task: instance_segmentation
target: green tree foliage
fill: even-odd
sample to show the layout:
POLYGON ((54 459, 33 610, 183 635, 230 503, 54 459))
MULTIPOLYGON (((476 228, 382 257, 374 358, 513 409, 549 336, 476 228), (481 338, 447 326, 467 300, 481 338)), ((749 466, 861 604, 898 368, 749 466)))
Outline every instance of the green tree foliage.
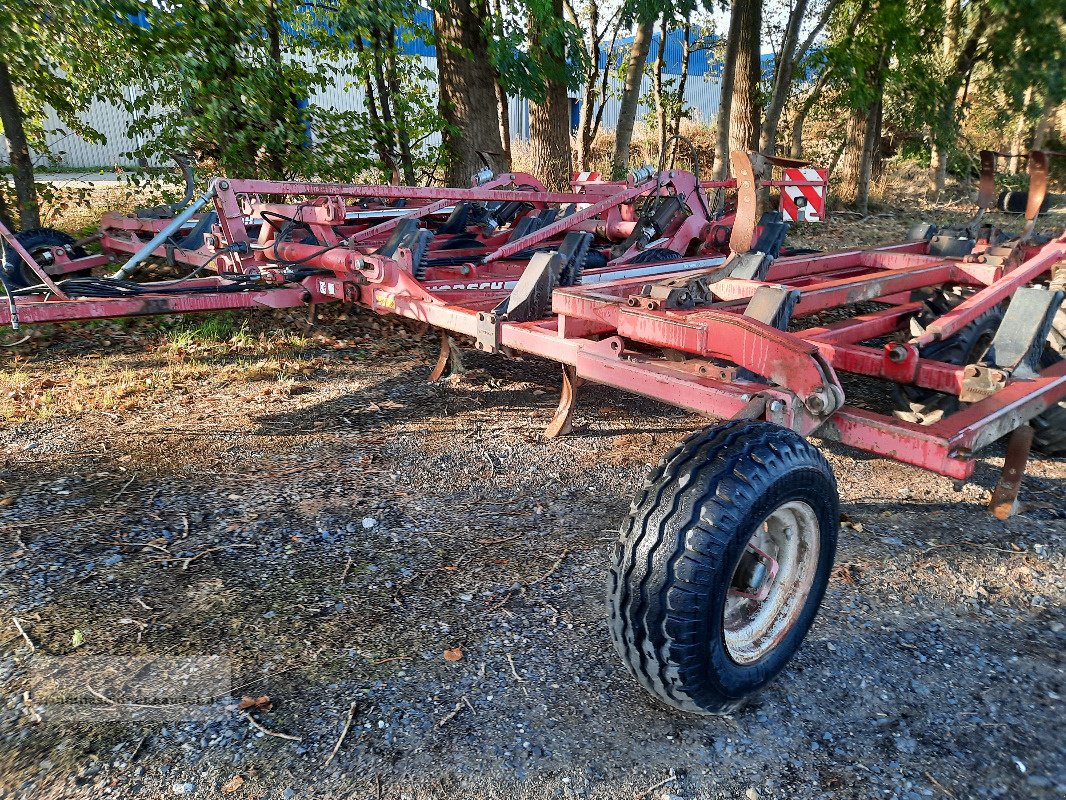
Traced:
MULTIPOLYGON (((49 188, 34 184, 34 166, 30 149, 45 161, 61 153, 51 153, 46 145, 43 125, 46 107, 52 107, 69 132, 91 141, 102 141, 101 135, 82 121, 78 116, 111 80, 111 72, 122 51, 105 15, 108 4, 91 0, 80 3, 57 3, 45 5, 33 0, 6 0, 0 7, 0 115, 8 142, 14 180, 16 213, 25 228, 40 225, 38 196, 49 188)), ((0 212, 10 205, 0 191, 0 212)))
POLYGON ((173 152, 188 152, 218 172, 272 178, 346 179, 397 171, 412 179, 419 168, 432 170, 437 153, 425 143, 439 125, 420 67, 398 52, 396 36, 399 24, 412 16, 413 4, 384 0, 311 4, 294 0, 230 0, 226 3, 186 0, 165 5, 128 0, 121 5, 124 13, 144 13, 148 26, 128 26, 127 39, 131 59, 119 82, 139 89, 135 94, 117 93, 113 97, 134 115, 131 134, 145 141, 134 155, 159 159, 173 152), (326 107, 310 101, 329 88, 349 86, 357 81, 376 98, 376 112, 326 107))

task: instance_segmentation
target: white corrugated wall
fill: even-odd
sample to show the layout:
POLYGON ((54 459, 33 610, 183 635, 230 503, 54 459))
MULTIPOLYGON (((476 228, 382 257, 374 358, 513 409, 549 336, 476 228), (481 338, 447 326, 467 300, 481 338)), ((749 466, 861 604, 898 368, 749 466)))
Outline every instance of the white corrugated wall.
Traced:
MULTIPOLYGON (((136 166, 135 162, 124 154, 133 150, 141 143, 128 138, 128 128, 133 119, 122 108, 96 101, 82 116, 84 122, 105 136, 107 142, 100 144, 90 142, 68 131, 50 108, 45 122, 46 140, 52 158, 34 155, 38 166, 45 169, 51 166, 63 168, 124 167, 136 166)), ((310 97, 311 102, 321 107, 349 111, 360 111, 364 108, 365 92, 361 84, 353 79, 342 62, 338 66, 338 79, 330 86, 310 97)), ((716 117, 719 105, 720 89, 719 80, 691 74, 686 84, 685 99, 696 121, 710 122, 716 117)), ((523 98, 510 98, 509 105, 511 131, 514 138, 529 139, 528 103, 523 98)), ((604 113, 603 128, 609 130, 615 126, 620 104, 618 98, 622 88, 620 81, 612 76, 610 94, 604 113)), ((650 102, 652 97, 651 78, 646 76, 641 87, 642 98, 650 102)), ((8 161, 7 140, 0 133, 0 163, 8 161)), ((436 58, 422 57, 423 64, 435 74, 436 58)), ((647 113, 652 106, 643 102, 638 108, 638 119, 647 113)))

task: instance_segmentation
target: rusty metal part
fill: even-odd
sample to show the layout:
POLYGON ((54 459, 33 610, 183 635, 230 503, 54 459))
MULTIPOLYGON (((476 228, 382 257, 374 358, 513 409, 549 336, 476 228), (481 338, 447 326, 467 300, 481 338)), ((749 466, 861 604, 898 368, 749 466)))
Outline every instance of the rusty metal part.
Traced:
POLYGON ((997 153, 989 150, 982 150, 980 154, 981 170, 977 203, 981 212, 990 209, 994 204, 996 200, 995 172, 997 153))
POLYGON ((584 380, 578 376, 576 367, 569 365, 562 365, 562 383, 559 403, 551 421, 544 433, 544 438, 551 439, 567 435, 572 432, 572 421, 578 397, 578 391, 584 380))
POLYGON ((992 493, 988 508, 997 519, 1005 520, 1015 513, 1018 506, 1017 502, 1034 435, 1033 427, 1027 424, 1015 429, 1008 440, 1007 451, 1000 479, 992 493))
POLYGON ((447 331, 441 331, 440 338, 441 345, 437 361, 428 378, 428 382, 436 382, 446 375, 459 375, 464 371, 464 367, 459 349, 447 331))
POLYGON ((757 199, 755 174, 751 159, 746 152, 738 150, 730 153, 731 166, 737 183, 737 211, 728 246, 732 252, 737 254, 749 252, 754 238, 757 216, 757 199))
POLYGON ((1026 240, 1032 234, 1041 207, 1047 195, 1048 181, 1048 158, 1045 152, 1038 150, 1032 150, 1029 155, 1028 167, 1029 179, 1029 186, 1026 213, 1027 224, 1021 238, 1026 240))

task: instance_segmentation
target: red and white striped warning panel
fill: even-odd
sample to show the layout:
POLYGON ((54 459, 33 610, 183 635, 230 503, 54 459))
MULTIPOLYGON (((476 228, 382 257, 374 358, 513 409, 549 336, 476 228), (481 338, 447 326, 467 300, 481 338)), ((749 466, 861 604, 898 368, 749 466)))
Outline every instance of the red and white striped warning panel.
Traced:
POLYGON ((589 182, 595 182, 600 180, 600 173, 593 171, 574 172, 573 174, 571 183, 576 185, 589 182))
POLYGON ((812 168, 785 168, 782 176, 784 181, 805 184, 817 183, 820 185, 805 185, 783 186, 781 190, 781 212, 785 221, 800 222, 819 222, 825 219, 825 206, 827 170, 812 168))

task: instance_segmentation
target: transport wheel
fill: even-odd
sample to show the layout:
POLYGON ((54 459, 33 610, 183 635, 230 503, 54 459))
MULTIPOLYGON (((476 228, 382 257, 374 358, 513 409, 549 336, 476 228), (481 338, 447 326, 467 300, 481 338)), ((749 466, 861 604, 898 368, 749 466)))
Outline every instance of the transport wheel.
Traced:
POLYGON ((770 683, 797 650, 812 623, 824 595, 835 553, 839 517, 837 486, 830 467, 818 450, 793 431, 765 422, 744 420, 713 427, 688 437, 653 469, 636 499, 614 549, 608 588, 609 623, 614 644, 627 667, 645 689, 670 707, 700 714, 726 714, 740 707, 748 696, 770 683))
MULTIPOLYGON (((1066 398, 1049 408, 1030 422, 1034 430, 1033 448, 1048 455, 1057 456, 1066 456, 1066 398)), ((1043 369, 1066 358, 1066 302, 1057 313, 1041 360, 1043 369)))
MULTIPOLYGON (((15 238, 40 264, 42 256, 46 256, 52 247, 72 245, 76 240, 67 233, 48 228, 26 229, 17 233, 15 238)), ((0 267, 7 282, 14 288, 23 288, 40 283, 40 279, 11 247, 5 247, 5 260, 0 267)), ((91 270, 82 270, 67 274, 61 277, 85 277, 91 274, 91 270)), ((72 258, 85 257, 88 253, 78 246, 72 250, 72 258)))
MULTIPOLYGON (((1003 308, 996 307, 979 316, 953 336, 919 349, 920 357, 960 366, 980 361, 988 349, 1003 318, 1003 308)), ((956 396, 912 385, 897 385, 894 389, 895 415, 902 420, 919 424, 932 424, 960 408, 960 402, 956 396)), ((937 290, 925 302, 927 307, 916 316, 916 320, 923 328, 964 300, 968 295, 958 288, 937 290)))

